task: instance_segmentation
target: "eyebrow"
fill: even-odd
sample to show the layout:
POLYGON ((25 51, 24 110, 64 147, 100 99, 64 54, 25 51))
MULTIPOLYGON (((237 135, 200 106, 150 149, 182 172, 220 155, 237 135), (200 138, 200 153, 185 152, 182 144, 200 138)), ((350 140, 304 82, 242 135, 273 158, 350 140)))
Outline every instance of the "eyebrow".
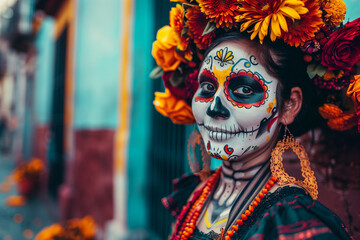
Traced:
POLYGON ((199 78, 199 82, 205 81, 209 81, 209 79, 212 83, 213 82, 217 84, 218 82, 212 71, 205 69, 199 74, 198 80, 199 78))

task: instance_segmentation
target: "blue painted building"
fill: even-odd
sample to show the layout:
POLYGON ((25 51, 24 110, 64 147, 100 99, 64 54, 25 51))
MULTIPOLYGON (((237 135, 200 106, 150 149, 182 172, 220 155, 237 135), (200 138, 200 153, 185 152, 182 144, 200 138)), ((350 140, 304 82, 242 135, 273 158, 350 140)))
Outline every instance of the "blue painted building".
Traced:
MULTIPOLYGON (((48 173, 47 190, 58 199, 61 218, 65 219, 92 214, 101 227, 99 235, 112 239, 134 231, 140 236, 164 239, 170 231, 171 216, 162 208, 160 199, 171 191, 171 179, 179 176, 188 170, 186 158, 186 140, 193 127, 176 126, 153 110, 153 91, 163 88, 161 80, 150 80, 149 74, 154 64, 151 54, 151 47, 156 35, 156 30, 168 23, 170 6, 175 4, 161 0, 78 0, 50 1, 42 0, 36 2, 36 9, 46 13, 37 19, 42 22, 36 34, 36 66, 34 74, 32 108, 28 113, 33 117, 31 123, 26 125, 27 139, 23 150, 27 149, 29 155, 41 158, 47 163, 48 173)), ((360 6, 356 0, 347 0, 348 10, 347 18, 351 20, 359 16, 360 6)))

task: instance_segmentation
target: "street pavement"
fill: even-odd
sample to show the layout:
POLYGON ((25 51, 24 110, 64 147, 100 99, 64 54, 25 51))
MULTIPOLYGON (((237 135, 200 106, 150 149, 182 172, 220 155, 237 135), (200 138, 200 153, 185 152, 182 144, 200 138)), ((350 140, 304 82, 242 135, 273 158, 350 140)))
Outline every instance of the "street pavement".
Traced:
POLYGON ((10 207, 5 203, 9 196, 18 195, 16 184, 12 184, 9 178, 15 168, 15 164, 11 156, 0 154, 0 240, 24 240, 33 239, 41 229, 58 221, 58 216, 56 203, 47 196, 35 196, 28 200, 24 206, 16 207, 10 207))

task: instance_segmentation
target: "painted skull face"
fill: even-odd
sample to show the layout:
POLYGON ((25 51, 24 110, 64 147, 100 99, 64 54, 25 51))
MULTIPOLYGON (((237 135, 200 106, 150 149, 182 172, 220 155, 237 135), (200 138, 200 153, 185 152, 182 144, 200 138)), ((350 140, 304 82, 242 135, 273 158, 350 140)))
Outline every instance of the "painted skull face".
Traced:
POLYGON ((267 73, 264 67, 260 63, 256 61, 256 57, 245 44, 232 41, 225 41, 210 51, 206 57, 201 67, 199 77, 199 88, 193 97, 192 108, 194 115, 208 153, 213 157, 224 160, 236 160, 248 155, 255 151, 261 152, 275 135, 278 121, 277 92, 279 81, 267 73))

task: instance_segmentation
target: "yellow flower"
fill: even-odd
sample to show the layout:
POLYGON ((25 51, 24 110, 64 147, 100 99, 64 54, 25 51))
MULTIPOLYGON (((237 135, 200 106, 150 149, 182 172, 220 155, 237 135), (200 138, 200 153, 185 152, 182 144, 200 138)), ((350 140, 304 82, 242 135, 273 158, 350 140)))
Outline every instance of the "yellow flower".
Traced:
POLYGON ((308 13, 301 15, 301 20, 293 20, 287 19, 288 32, 284 32, 282 38, 285 42, 291 46, 296 46, 294 47, 302 46, 307 41, 314 38, 316 33, 320 30, 320 27, 324 25, 322 18, 322 12, 320 8, 318 0, 303 0, 305 4, 305 8, 308 9, 308 13))
POLYGON ((191 107, 187 104, 185 100, 179 99, 173 96, 169 90, 165 88, 165 93, 156 92, 155 95, 155 99, 153 103, 157 111, 163 115, 163 116, 168 117, 172 120, 173 123, 178 124, 191 124, 195 123, 195 120, 192 111, 191 107))
POLYGON ((343 21, 345 19, 346 9, 347 11, 346 4, 342 1, 344 0, 326 0, 325 3, 325 5, 323 9, 326 13, 325 17, 324 15, 325 21, 325 22, 329 24, 332 27, 336 27, 340 25, 343 21))
POLYGON ((239 15, 235 17, 236 21, 241 23, 240 31, 246 31, 250 26, 254 26, 248 32, 252 32, 251 37, 252 41, 257 35, 259 38, 262 44, 264 37, 268 35, 269 31, 271 40, 274 41, 282 35, 282 32, 288 32, 287 18, 293 22, 296 18, 298 21, 301 17, 300 15, 306 14, 308 10, 304 5, 304 3, 300 0, 260 0, 256 1, 250 0, 238 0, 241 5, 242 5, 239 9, 239 15))
POLYGON ((169 26, 164 26, 164 27, 160 29, 157 33, 157 39, 153 44, 152 54, 158 66, 159 66, 165 71, 175 71, 181 62, 181 56, 180 58, 176 51, 177 44, 176 40, 174 36, 175 34, 173 29, 169 26))

